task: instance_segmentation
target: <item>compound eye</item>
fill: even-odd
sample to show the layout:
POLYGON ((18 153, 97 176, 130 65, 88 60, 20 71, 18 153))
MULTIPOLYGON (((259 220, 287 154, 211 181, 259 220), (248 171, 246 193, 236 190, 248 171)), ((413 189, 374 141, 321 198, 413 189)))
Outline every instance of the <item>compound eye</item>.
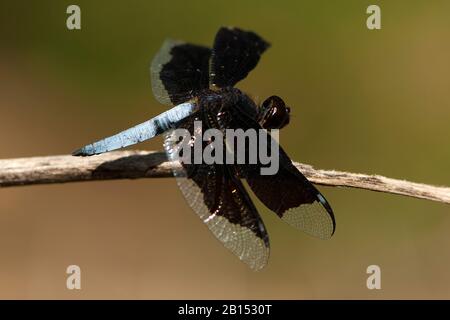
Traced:
POLYGON ((284 102, 280 97, 276 96, 271 96, 264 101, 261 106, 260 109, 259 121, 262 127, 266 129, 279 129, 283 127, 289 123, 290 107, 286 106, 284 102))

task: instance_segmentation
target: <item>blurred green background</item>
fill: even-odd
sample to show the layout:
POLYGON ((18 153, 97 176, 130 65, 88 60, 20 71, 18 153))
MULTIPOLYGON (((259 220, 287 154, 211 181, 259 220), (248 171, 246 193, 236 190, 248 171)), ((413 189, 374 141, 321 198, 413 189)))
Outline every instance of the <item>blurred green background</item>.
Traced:
MULTIPOLYGON (((255 69, 239 86, 259 101, 272 94, 280 95, 292 108, 292 122, 281 134, 281 143, 292 158, 319 168, 371 173, 437 185, 450 185, 450 96, 449 92, 450 52, 450 1, 419 1, 172 1, 8 1, 0 0, 0 158, 65 154, 82 145, 140 122, 165 110, 152 96, 149 77, 149 63, 164 39, 169 37, 209 46, 220 25, 232 25, 255 31, 273 44, 255 69), (371 4, 381 5, 383 29, 372 32, 366 28, 366 7, 371 4), (69 32, 66 27, 66 7, 76 3, 81 7, 82 30, 69 32)), ((337 220, 337 232, 329 242, 313 239, 283 223, 258 203, 271 239, 271 256, 268 267, 257 273, 251 271, 217 241, 186 204, 173 179, 148 179, 133 181, 112 181, 0 189, 0 298, 287 298, 292 299, 343 298, 450 298, 450 206, 439 203, 367 191, 324 187, 320 188, 334 208, 337 220), (67 291, 65 269, 70 264, 80 265, 82 272, 82 290, 67 291), (380 265, 382 272, 382 290, 366 289, 366 267, 372 264, 380 265)), ((162 150, 162 139, 158 138, 137 148, 162 150)))

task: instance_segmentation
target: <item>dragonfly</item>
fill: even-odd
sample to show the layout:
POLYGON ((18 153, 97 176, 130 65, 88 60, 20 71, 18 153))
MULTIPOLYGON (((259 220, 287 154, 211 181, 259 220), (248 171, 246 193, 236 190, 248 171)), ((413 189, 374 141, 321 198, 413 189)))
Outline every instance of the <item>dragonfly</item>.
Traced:
MULTIPOLYGON (((260 130, 270 132, 284 127, 289 123, 291 110, 280 97, 272 95, 258 104, 247 94, 234 86, 255 68, 264 53, 271 45, 257 34, 234 27, 222 27, 217 31, 212 48, 170 39, 165 41, 151 63, 150 72, 153 93, 156 99, 170 109, 142 123, 111 136, 87 145, 73 152, 73 156, 91 156, 133 145, 160 135, 164 135, 164 148, 169 160, 180 162, 180 168, 173 170, 177 183, 188 204, 220 242, 253 270, 260 270, 266 266, 269 259, 270 245, 267 230, 249 194, 249 190, 271 211, 290 225, 320 239, 329 239, 335 232, 336 224, 332 208, 324 197, 298 169, 280 145, 276 150, 280 166, 274 175, 261 175, 262 163, 243 164, 213 163, 194 163, 180 157, 179 147, 180 141, 173 133, 178 129, 188 130, 191 141, 195 140, 195 122, 200 120, 204 129, 215 129, 225 133, 227 129, 260 130)), ((206 141, 201 143, 206 148, 212 141, 206 141)))

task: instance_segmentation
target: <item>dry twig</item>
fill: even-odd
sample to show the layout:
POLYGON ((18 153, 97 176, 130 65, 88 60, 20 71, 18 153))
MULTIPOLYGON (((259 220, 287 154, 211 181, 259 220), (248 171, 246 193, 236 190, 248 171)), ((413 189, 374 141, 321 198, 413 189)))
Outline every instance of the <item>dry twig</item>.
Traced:
MULTIPOLYGON (((164 153, 151 151, 117 151, 90 157, 74 157, 70 155, 37 157, 0 160, 0 187, 5 187, 29 185, 115 179, 128 179, 166 177, 172 176, 172 169, 177 169, 179 164, 167 161, 164 153)), ((309 165, 298 163, 294 163, 309 180, 316 184, 329 186, 350 187, 402 195, 446 203, 450 203, 450 187, 440 187, 394 179, 376 175, 360 174, 330 170, 315 169, 309 165)))

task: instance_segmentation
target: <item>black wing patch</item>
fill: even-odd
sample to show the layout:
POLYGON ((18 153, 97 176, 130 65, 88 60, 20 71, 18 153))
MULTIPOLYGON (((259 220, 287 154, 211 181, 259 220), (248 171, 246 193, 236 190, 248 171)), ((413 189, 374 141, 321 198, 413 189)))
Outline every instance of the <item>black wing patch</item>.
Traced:
POLYGON ((255 68, 262 54, 270 45, 255 33, 248 31, 244 31, 237 28, 221 28, 218 32, 215 38, 211 60, 210 73, 210 82, 211 86, 222 87, 233 86, 239 81, 245 78, 251 70, 255 68))
MULTIPOLYGON (((335 218, 331 207, 325 198, 308 180, 292 163, 290 159, 283 149, 278 145, 279 150, 278 153, 279 168, 276 174, 272 175, 261 175, 261 163, 251 164, 239 165, 240 176, 246 179, 248 184, 254 193, 264 205, 274 212, 284 221, 310 235, 323 239, 329 239, 333 234, 335 230, 335 218)), ((241 112, 239 116, 233 116, 231 122, 230 127, 239 128, 246 130, 250 128, 258 129, 262 129, 258 123, 241 112)), ((272 151, 270 147, 272 141, 278 143, 268 134, 266 145, 270 153, 272 151)))
POLYGON ((299 229, 310 235, 323 239, 328 239, 334 234, 335 228, 335 220, 333 212, 330 206, 325 198, 292 163, 290 159, 280 147, 279 154, 279 171, 274 175, 261 175, 260 170, 261 166, 247 166, 245 177, 251 189, 264 205, 273 211, 283 220, 294 227, 299 229))
MULTIPOLYGON (((241 182, 237 176, 236 167, 218 164, 209 165, 203 164, 187 164, 182 162, 182 171, 174 171, 179 187, 188 203, 210 230, 225 246, 253 269, 258 270, 266 266, 269 256, 269 239, 263 223, 255 207, 241 182)), ((166 136, 164 146, 169 159, 175 161, 180 161, 180 142, 172 130, 166 136)), ((183 121, 179 128, 188 129, 193 135, 193 124, 196 114, 183 121)))
POLYGON ((151 77, 153 93, 158 101, 167 105, 174 105, 185 102, 195 97, 199 90, 208 88, 209 84, 209 78, 208 74, 211 49, 206 47, 186 43, 169 39, 165 41, 159 51, 154 58, 151 65, 151 77))

